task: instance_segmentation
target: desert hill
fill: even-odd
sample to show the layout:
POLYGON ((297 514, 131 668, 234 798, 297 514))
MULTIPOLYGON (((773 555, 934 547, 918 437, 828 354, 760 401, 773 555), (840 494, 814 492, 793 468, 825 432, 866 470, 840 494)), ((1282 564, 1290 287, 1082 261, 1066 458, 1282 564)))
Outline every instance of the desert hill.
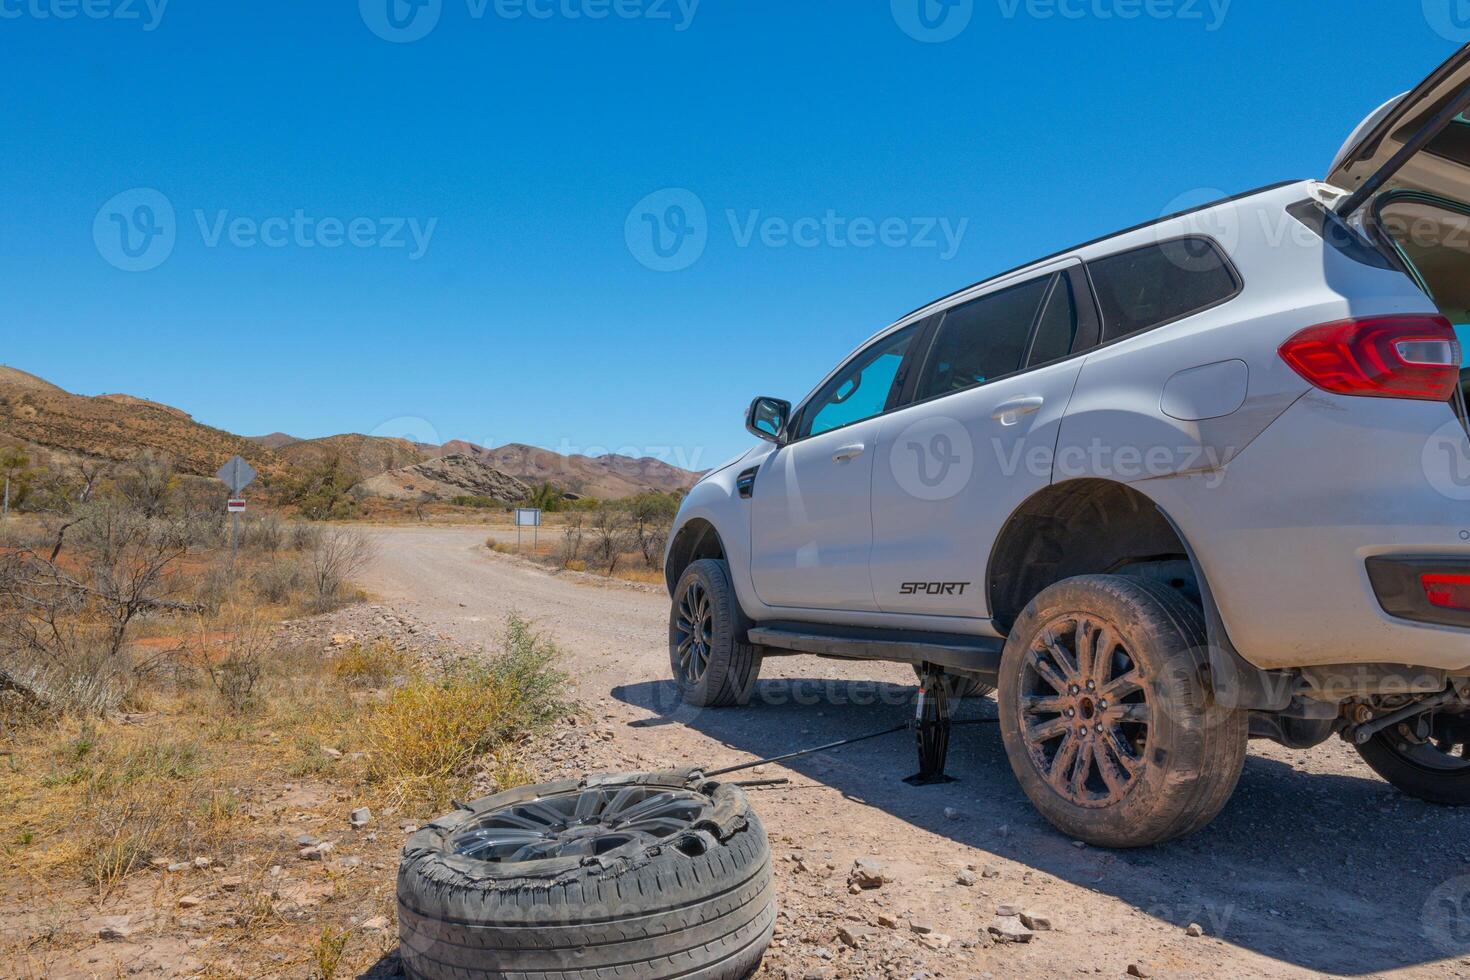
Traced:
POLYGON ((269 450, 277 450, 289 445, 302 441, 296 437, 280 432, 276 432, 263 436, 246 436, 248 440, 269 450))
POLYGON ((277 448, 275 454, 291 466, 306 468, 322 465, 334 459, 338 459, 350 478, 356 482, 423 461, 425 456, 415 444, 406 440, 356 434, 343 434, 316 439, 299 440, 277 448))
POLYGON ((568 455, 517 443, 491 449, 457 440, 436 447, 402 439, 353 434, 301 440, 281 432, 246 438, 199 423, 183 410, 127 394, 76 395, 27 372, 0 365, 0 435, 59 453, 123 461, 147 452, 172 458, 181 472, 210 477, 230 456, 241 455, 261 473, 264 484, 336 462, 350 482, 397 499, 423 499, 420 485, 433 495, 489 497, 500 500, 523 499, 532 484, 548 483, 563 491, 601 499, 621 499, 649 491, 680 492, 691 487, 699 475, 652 458, 568 455))
POLYGON ((92 397, 71 394, 35 376, 9 368, 0 368, 0 433, 53 450, 118 461, 131 459, 146 451, 173 458, 181 472, 211 477, 225 460, 239 453, 264 475, 280 472, 281 464, 270 452, 234 434, 197 423, 183 411, 141 399, 115 395, 92 397))

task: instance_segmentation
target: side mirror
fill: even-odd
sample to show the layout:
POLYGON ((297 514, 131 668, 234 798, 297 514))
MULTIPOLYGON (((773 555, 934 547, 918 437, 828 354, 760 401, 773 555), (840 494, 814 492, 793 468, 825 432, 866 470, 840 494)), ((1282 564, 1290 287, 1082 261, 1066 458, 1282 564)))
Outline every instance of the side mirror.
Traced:
POLYGON ((763 396, 755 399, 751 404, 746 416, 746 427, 749 432, 763 440, 779 444, 786 430, 792 410, 791 402, 763 396))

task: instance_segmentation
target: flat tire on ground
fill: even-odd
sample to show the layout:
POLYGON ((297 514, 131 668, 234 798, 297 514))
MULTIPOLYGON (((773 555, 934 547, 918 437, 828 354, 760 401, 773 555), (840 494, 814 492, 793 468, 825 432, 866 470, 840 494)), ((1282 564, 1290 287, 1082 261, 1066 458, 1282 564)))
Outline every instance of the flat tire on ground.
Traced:
POLYGON ((738 787, 705 780, 690 772, 611 775, 521 788, 467 804, 416 832, 405 845, 397 885, 401 961, 408 977, 433 980, 737 980, 755 972, 770 941, 776 914, 769 847, 764 829, 738 787))

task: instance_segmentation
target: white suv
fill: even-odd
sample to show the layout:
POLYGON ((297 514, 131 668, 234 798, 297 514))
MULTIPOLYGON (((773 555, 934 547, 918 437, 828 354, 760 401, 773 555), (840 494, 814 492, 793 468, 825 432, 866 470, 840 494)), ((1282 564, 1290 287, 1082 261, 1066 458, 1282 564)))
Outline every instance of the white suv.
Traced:
POLYGON ((1462 352, 1470 311, 1470 46, 1411 93, 1379 109, 1350 139, 1325 182, 1289 182, 1135 228, 1004 274, 916 310, 862 345, 797 405, 759 397, 746 422, 762 444, 704 477, 684 501, 667 554, 671 665, 685 701, 707 707, 748 699, 763 657, 795 653, 907 662, 948 673, 952 694, 997 690, 1003 742, 1016 775, 1036 807, 1066 834, 1104 846, 1143 846, 1192 832, 1209 823, 1235 788, 1250 736, 1307 749, 1340 732, 1380 774, 1407 793, 1437 801, 1470 804, 1470 458, 1462 352))

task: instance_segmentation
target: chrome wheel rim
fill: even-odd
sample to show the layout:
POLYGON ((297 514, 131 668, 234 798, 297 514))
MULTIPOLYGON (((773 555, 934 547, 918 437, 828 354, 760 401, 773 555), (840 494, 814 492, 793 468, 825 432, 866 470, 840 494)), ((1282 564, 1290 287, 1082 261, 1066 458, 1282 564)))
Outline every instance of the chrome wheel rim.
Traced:
POLYGON ((508 864, 550 859, 596 857, 630 844, 652 845, 684 832, 705 816, 711 807, 708 798, 692 792, 656 786, 615 786, 569 792, 506 805, 483 814, 450 837, 447 846, 452 853, 487 863, 508 864))
POLYGON ((711 598, 706 588, 696 580, 689 583, 680 600, 675 621, 675 659, 680 678, 686 685, 698 684, 708 669, 714 635, 714 612, 711 598))
POLYGON ((1145 770, 1148 738, 1153 719, 1144 672, 1112 624, 1087 615, 1070 615, 1053 621, 1037 633, 1022 665, 1017 707, 1022 739, 1034 767, 1051 788, 1070 803, 1086 808, 1105 808, 1123 801, 1145 770))

